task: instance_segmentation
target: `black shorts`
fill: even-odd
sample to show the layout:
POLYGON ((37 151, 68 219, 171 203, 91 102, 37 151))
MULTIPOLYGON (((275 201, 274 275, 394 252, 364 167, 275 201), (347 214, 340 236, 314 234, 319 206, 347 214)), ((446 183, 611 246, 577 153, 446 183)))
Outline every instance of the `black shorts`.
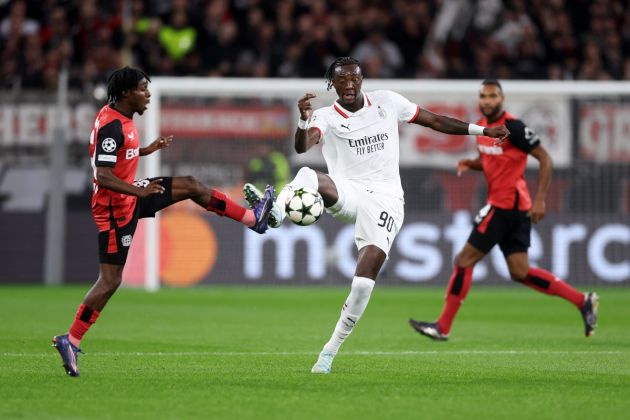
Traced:
POLYGON ((468 243, 486 254, 498 243, 502 253, 506 256, 519 252, 526 252, 530 245, 531 219, 527 211, 509 210, 505 210, 488 205, 480 210, 474 221, 474 228, 468 239, 468 243))
MULTIPOLYGON (((123 226, 118 226, 115 220, 112 219, 110 223, 110 230, 98 232, 99 261, 102 264, 125 265, 128 253, 137 225, 139 219, 149 217, 154 217, 155 213, 173 204, 172 191, 172 177, 160 177, 165 190, 163 194, 153 194, 145 198, 138 198, 134 210, 133 216, 129 223, 123 226)), ((145 187, 153 180, 159 178, 150 178, 134 182, 135 185, 145 187)))

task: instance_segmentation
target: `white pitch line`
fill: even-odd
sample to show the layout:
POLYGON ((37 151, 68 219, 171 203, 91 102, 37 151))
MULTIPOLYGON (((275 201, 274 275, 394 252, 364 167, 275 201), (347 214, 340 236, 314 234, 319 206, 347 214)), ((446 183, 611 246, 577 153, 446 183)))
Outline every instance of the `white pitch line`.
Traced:
MULTIPOLYGON (((355 351, 341 352, 340 355, 357 356, 412 356, 435 355, 616 355, 629 354, 629 352, 619 351, 552 351, 504 350, 469 350, 441 351, 435 350, 433 351, 355 351)), ((162 357, 207 356, 230 356, 234 357, 251 356, 313 356, 319 354, 316 352, 209 352, 91 352, 85 353, 94 356, 103 356, 107 357, 118 356, 162 357)), ((15 353, 8 352, 4 353, 0 353, 0 357, 48 357, 56 354, 51 352, 45 353, 15 353)))

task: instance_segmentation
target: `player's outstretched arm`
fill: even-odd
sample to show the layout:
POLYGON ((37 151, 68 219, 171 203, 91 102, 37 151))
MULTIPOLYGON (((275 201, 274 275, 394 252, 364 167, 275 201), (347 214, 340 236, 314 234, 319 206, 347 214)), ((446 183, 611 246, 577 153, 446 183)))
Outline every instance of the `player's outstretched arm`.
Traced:
POLYGON ((163 193, 165 189, 161 184, 162 179, 153 180, 147 187, 142 188, 125 182, 113 174, 111 167, 102 166, 96 168, 96 179, 99 185, 99 187, 108 189, 122 194, 133 195, 139 197, 146 197, 152 194, 163 193))
POLYGON ((173 138, 173 134, 168 136, 160 136, 154 141, 146 147, 140 148, 139 153, 140 156, 145 156, 150 154, 161 149, 169 147, 171 145, 173 138))
POLYGON ((303 153, 310 149, 311 147, 319 142, 321 138, 321 134, 320 130, 313 128, 307 129, 307 123, 313 114, 312 105, 309 101, 317 96, 307 92, 303 97, 298 100, 298 107, 300 114, 300 120, 298 123, 298 127, 295 134, 295 149, 297 153, 303 153))
POLYGON ((532 205, 531 214, 532 222, 537 223, 544 218, 546 209, 546 196, 551 181, 553 165, 551 157, 549 155, 542 145, 539 145, 529 152, 533 156, 539 161, 538 188, 532 205))
POLYGON ((484 135, 493 138, 503 139, 510 134, 509 130, 503 125, 495 127, 482 127, 464 122, 450 117, 433 113, 425 109, 421 109, 413 123, 419 124, 447 134, 468 135, 484 135))

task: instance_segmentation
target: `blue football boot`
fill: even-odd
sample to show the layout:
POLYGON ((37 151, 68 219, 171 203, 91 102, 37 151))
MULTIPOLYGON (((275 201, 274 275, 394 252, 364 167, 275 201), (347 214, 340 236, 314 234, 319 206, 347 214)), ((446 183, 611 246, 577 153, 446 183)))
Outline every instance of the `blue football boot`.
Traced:
POLYGON ((273 186, 267 186, 260 201, 256 205, 253 209, 256 218, 256 222, 254 226, 249 228, 260 234, 265 233, 268 228, 269 217, 275 200, 275 191, 273 186))
POLYGON ((63 366, 67 374, 74 377, 80 377, 78 367, 78 353, 82 351, 71 343, 69 339, 69 334, 54 336, 52 342, 52 346, 56 348, 60 355, 63 363, 63 366))

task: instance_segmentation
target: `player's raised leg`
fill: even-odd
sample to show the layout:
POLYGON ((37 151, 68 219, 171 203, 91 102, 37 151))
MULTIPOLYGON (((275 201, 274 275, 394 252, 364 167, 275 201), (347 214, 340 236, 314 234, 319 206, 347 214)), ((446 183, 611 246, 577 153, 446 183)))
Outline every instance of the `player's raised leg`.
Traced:
POLYGON ((456 256, 454 270, 450 278, 447 288, 445 303, 441 314, 437 321, 433 322, 419 321, 412 319, 409 320, 410 325, 419 333, 435 340, 443 341, 447 340, 455 317, 466 297, 471 286, 474 265, 484 257, 485 253, 467 243, 461 252, 456 256))
POLYGON ((563 281, 550 272, 540 268, 530 267, 527 253, 522 252, 518 252, 507 256, 506 259, 512 279, 542 293, 560 297, 576 306, 582 316, 584 322, 586 338, 590 336, 594 333, 597 322, 598 298, 597 293, 585 293, 577 290, 567 283, 563 281))
POLYGON ((340 317, 329 340, 325 345, 312 369, 312 373, 330 373, 333 361, 340 347, 354 328, 366 309, 368 303, 375 284, 375 279, 386 258, 385 252, 372 244, 364 247, 359 251, 357 268, 351 286, 351 291, 342 308, 340 317))
POLYGON ((252 210, 244 208, 234 201, 220 190, 210 188, 200 182, 191 176, 185 176, 183 177, 174 177, 172 186, 173 202, 190 199, 205 209, 221 216, 226 216, 234 220, 242 223, 258 233, 263 233, 267 230, 269 216, 275 197, 273 187, 268 186, 254 205, 252 210))

